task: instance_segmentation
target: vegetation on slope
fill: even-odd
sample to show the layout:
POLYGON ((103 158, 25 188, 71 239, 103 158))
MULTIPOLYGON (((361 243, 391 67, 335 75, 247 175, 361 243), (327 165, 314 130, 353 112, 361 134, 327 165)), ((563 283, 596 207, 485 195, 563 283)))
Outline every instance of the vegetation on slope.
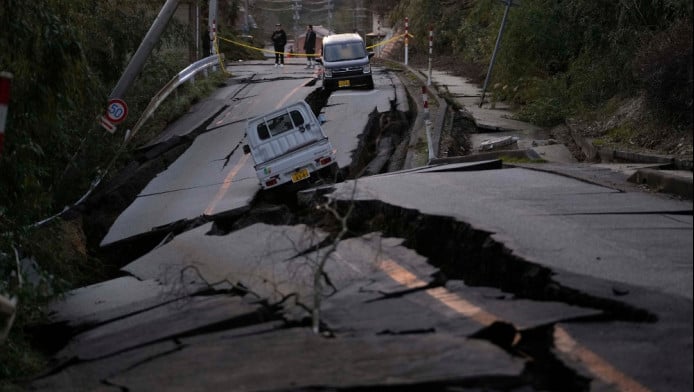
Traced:
MULTIPOLYGON (((500 86, 493 91, 494 98, 517 104, 520 119, 546 126, 562 123, 566 118, 598 108, 613 98, 644 94, 655 120, 682 132, 692 132, 692 2, 687 0, 573 1, 541 0, 522 0, 519 5, 511 7, 489 86, 500 86)), ((479 65, 475 69, 486 74, 505 9, 504 2, 480 0, 450 1, 403 0, 398 2, 392 15, 392 21, 397 24, 410 14, 410 31, 414 36, 414 53, 428 47, 428 30, 431 25, 435 31, 434 50, 437 55, 448 54, 454 57, 461 67, 466 63, 479 65)), ((466 75, 480 80, 485 75, 466 75)))
MULTIPOLYGON (((123 1, 53 0, 35 2, 4 0, 0 12, 0 26, 4 27, 0 40, 0 71, 12 73, 11 93, 5 130, 5 144, 0 156, 0 294, 19 298, 19 311, 8 339, 0 345, 0 391, 8 387, 4 380, 25 376, 42 369, 44 361, 40 351, 36 351, 28 327, 45 317, 45 302, 68 289, 97 281, 106 275, 110 267, 94 257, 95 251, 89 248, 79 219, 58 218, 41 225, 36 224, 70 206, 88 191, 93 181, 103 175, 113 161, 105 180, 131 160, 131 151, 187 110, 192 102, 209 94, 224 76, 220 75, 182 86, 159 109, 128 145, 123 145, 124 130, 131 128, 151 99, 170 79, 189 64, 189 31, 174 20, 170 22, 163 36, 125 97, 130 115, 115 134, 106 133, 96 119, 105 113, 107 99, 159 11, 162 2, 123 1), (35 259, 41 267, 31 286, 24 276, 24 286, 20 287, 17 271, 16 257, 35 259)), ((4 326, 4 319, 0 317, 0 328, 4 326)))

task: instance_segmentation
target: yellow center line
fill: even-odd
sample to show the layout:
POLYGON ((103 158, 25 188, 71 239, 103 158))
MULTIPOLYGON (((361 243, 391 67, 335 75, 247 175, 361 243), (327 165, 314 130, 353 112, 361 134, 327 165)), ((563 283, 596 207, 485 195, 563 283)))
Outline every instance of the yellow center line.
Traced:
MULTIPOLYGON (((482 325, 490 325, 495 321, 499 321, 500 319, 477 306, 461 298, 456 294, 443 287, 438 287, 425 291, 432 297, 456 312, 472 319, 482 325)), ((409 271, 392 260, 380 260, 379 267, 397 282, 409 288, 421 287, 427 285, 428 283, 420 279, 409 271)))
MULTIPOLYGON (((617 369, 608 362, 574 340, 566 330, 559 326, 555 326, 554 333, 555 347, 560 351, 579 361, 594 375, 605 383, 617 386, 620 391, 629 392, 649 392, 650 390, 617 369)), ((439 287, 426 290, 426 293, 451 309, 475 321, 484 326, 490 325, 494 322, 502 319, 467 301, 444 287, 439 287)), ((410 289, 424 286, 428 284, 390 258, 378 261, 378 267, 396 282, 410 289)))
POLYGON ((555 346, 558 350, 583 363, 589 371, 602 381, 608 384, 616 385, 620 391, 631 392, 649 392, 650 390, 629 377, 617 369, 604 359, 591 351, 574 340, 566 330, 560 327, 556 327, 554 331, 554 336, 555 346))
POLYGON ((240 160, 236 164, 228 174, 225 179, 222 185, 218 191, 213 199, 205 210, 205 215, 212 215, 215 208, 225 195, 230 187, 234 178, 245 164, 248 159, 249 155, 244 154, 240 160))
POLYGON ((303 85, 299 85, 289 92, 276 106, 276 108, 279 108, 286 105, 284 104, 291 98, 293 98, 297 91, 304 87, 303 85))

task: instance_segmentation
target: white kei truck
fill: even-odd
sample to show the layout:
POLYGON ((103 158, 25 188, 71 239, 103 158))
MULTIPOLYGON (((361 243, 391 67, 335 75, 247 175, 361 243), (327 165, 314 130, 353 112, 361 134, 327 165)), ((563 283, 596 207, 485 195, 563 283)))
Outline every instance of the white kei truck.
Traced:
POLYGON ((339 169, 336 160, 336 152, 309 105, 304 101, 299 101, 268 113, 251 118, 247 121, 246 134, 248 144, 243 146, 244 153, 253 155, 254 167, 262 189, 271 189, 287 183, 296 183, 318 178, 328 179, 334 177, 339 169))

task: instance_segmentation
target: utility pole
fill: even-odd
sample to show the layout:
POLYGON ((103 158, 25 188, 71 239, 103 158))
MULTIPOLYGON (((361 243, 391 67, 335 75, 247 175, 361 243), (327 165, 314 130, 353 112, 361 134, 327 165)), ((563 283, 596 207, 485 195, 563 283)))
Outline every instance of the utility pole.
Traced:
POLYGON ((496 55, 499 48, 505 26, 509 12, 511 6, 515 5, 512 0, 501 0, 506 3, 506 8, 502 20, 497 39, 488 70, 484 83, 483 88, 481 99, 479 106, 480 108, 483 105, 486 91, 488 85, 495 61, 496 55))
POLYGON ((209 4, 208 21, 209 25, 210 47, 210 51, 211 55, 217 54, 215 49, 214 42, 216 38, 217 30, 216 25, 217 27, 217 0, 209 0, 209 4))
POLYGON ((109 99, 118 98, 122 98, 142 69, 146 60, 148 58, 178 6, 179 0, 167 0, 132 58, 118 82, 109 96, 109 99))
MULTIPOLYGON (((292 8, 294 12, 293 11, 293 15, 294 27, 293 25, 294 33, 294 44, 295 46, 298 42, 298 34, 299 29, 298 27, 298 23, 300 19, 300 12, 302 9, 302 4, 301 0, 294 0, 294 2, 292 8)), ((295 48, 293 48, 297 51, 299 50, 295 48)))
POLYGON ((332 12, 334 7, 333 4, 332 0, 328 0, 327 8, 328 10, 328 15, 327 13, 328 19, 328 30, 329 32, 333 31, 332 22, 333 13, 332 12))
POLYGON ((249 19, 249 1, 245 0, 244 11, 244 34, 249 34, 250 32, 249 19))

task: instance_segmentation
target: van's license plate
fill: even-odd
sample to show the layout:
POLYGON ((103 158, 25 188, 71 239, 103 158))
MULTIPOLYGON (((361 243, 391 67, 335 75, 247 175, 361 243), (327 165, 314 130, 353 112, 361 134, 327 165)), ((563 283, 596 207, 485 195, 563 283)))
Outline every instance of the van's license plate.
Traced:
POLYGON ((345 87, 349 87, 350 85, 350 80, 342 80, 338 81, 338 87, 340 88, 345 87))
POLYGON ((301 181, 310 177, 310 174, 307 168, 303 168, 291 174, 292 182, 295 183, 301 181))

